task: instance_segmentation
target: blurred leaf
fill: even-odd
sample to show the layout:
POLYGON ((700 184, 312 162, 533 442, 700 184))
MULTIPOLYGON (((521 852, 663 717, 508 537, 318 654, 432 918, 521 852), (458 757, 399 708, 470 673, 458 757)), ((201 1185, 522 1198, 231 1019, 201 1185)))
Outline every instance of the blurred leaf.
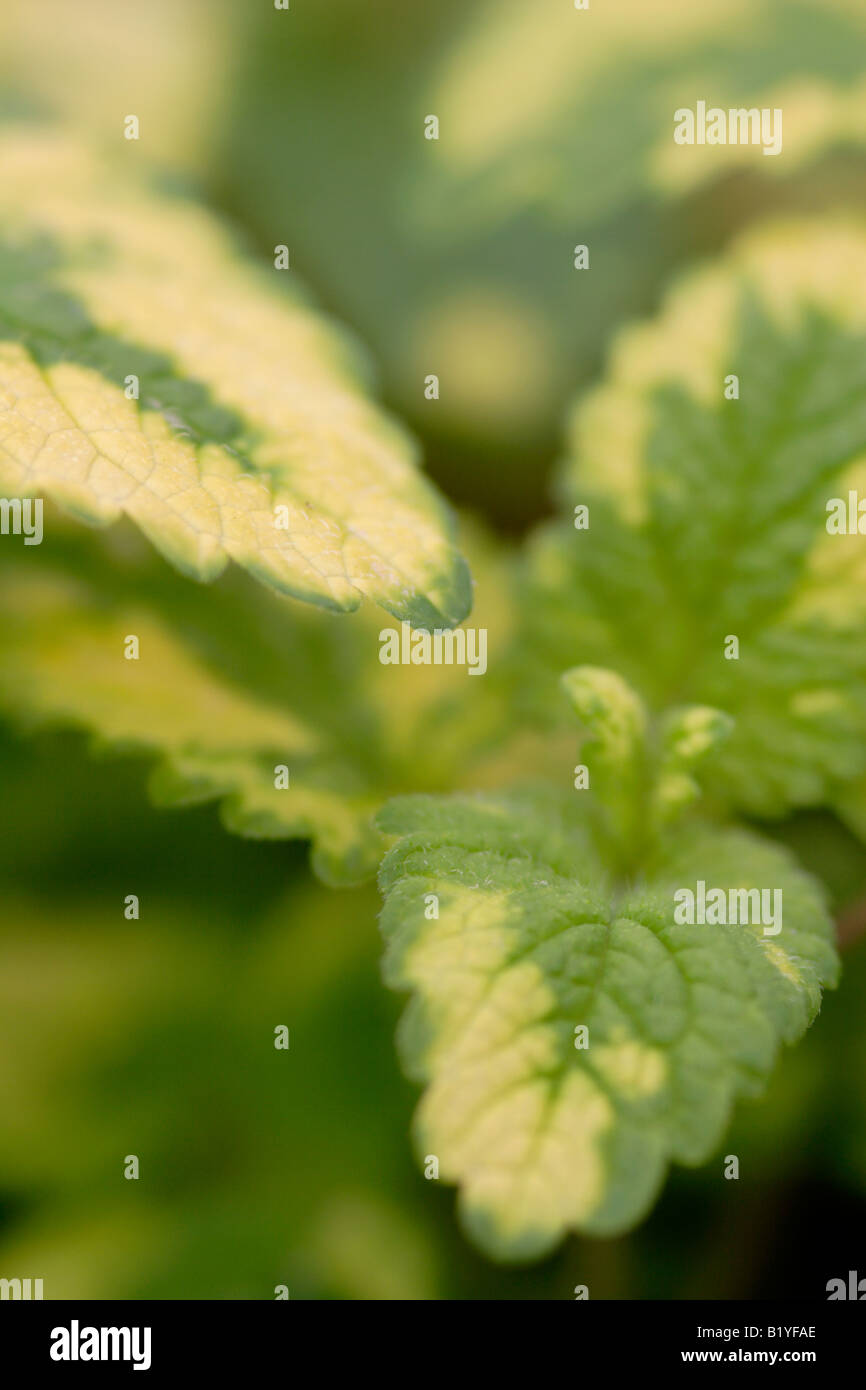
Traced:
POLYGON ((765 0, 733 10, 725 0, 684 7, 678 1, 608 0, 580 13, 566 0, 494 0, 470 6, 443 0, 431 9, 381 0, 361 8, 352 0, 330 0, 327 6, 296 7, 290 28, 263 11, 246 52, 247 64, 227 121, 213 190, 267 247, 277 228, 290 228, 304 273, 375 349, 389 400, 424 438, 430 469, 448 492, 516 531, 545 513, 544 481, 562 408, 571 393, 597 373, 610 332, 629 318, 652 309, 666 276, 689 259, 722 246, 734 230, 775 208, 863 204, 866 97, 863 13, 858 0, 765 0), (784 105, 784 150, 775 160, 753 146, 675 146, 673 112, 702 98, 728 106, 784 105), (589 246, 590 270, 576 272, 574 245, 589 246), (424 398, 427 374, 440 375, 439 400, 424 398), (428 114, 439 117, 439 140, 423 138, 428 114))
POLYGON ((38 1269, 47 1297, 273 1297, 276 1284, 288 1283, 292 1297, 382 1297, 388 1278, 401 1280, 402 1297, 436 1297, 436 1274, 428 1226, 405 1213, 416 1184, 405 1152, 403 1087, 391 1079, 389 1028, 376 970, 375 906, 371 897, 338 897, 304 887, 238 932, 228 922, 180 917, 152 886, 136 883, 142 895, 142 921, 130 922, 97 898, 17 899, 3 937, 2 1044, 15 1063, 3 1076, 0 1192, 39 1200, 39 1215, 12 1229, 2 1242, 3 1267, 38 1269), (127 1153, 138 1155, 142 1173, 137 1183, 123 1180, 127 1153), (290 1050, 274 1050, 274 1027, 290 1027, 290 1050), (382 1241, 400 1249, 400 1258, 381 1271, 382 1241), (352 1019, 351 1049, 338 1023, 347 1008, 352 1019))
MULTIPOLYGON (((371 818, 386 796, 412 788, 440 789, 463 784, 486 751, 504 738, 511 726, 505 700, 492 674, 470 681, 465 667, 382 666, 379 661, 379 619, 368 609, 347 623, 265 593, 240 574, 226 576, 209 589, 184 584, 142 549, 131 532, 115 535, 112 545, 81 537, 55 512, 47 512, 45 540, 37 552, 4 547, 0 703, 22 727, 69 726, 92 732, 97 748, 156 756, 149 789, 159 805, 181 806, 219 799, 226 828, 248 837, 313 839, 313 867, 328 883, 356 882, 374 874, 383 846, 371 818), (124 660, 125 638, 138 637, 138 660, 124 660)), ((506 557, 476 528, 466 528, 484 586, 478 618, 494 623, 494 662, 507 634, 506 557)))
POLYGON ((21 109, 61 120, 106 147, 122 140, 124 114, 134 112, 141 123, 140 159, 189 170, 210 157, 226 89, 234 78, 245 25, 239 7, 230 0, 153 0, 145 7, 119 0, 78 0, 73 13, 64 0, 6 0, 0 13, 0 82, 7 103, 15 96, 21 109))
POLYGON ((678 0, 609 0, 582 13, 569 4, 552 5, 546 0, 488 0, 473 10, 444 60, 427 102, 445 130, 434 151, 435 171, 426 181, 426 196, 443 221, 464 215, 487 221, 512 217, 526 207, 540 207, 571 229, 578 198, 582 219, 595 219, 634 201, 647 189, 678 193, 743 164, 768 177, 804 163, 832 144, 866 140, 866 74, 863 57, 866 17, 856 0, 759 0, 733 10, 728 0, 707 0, 684 9, 678 0), (784 159, 764 157, 760 144, 678 146, 673 139, 674 111, 701 98, 709 106, 784 109, 784 159))

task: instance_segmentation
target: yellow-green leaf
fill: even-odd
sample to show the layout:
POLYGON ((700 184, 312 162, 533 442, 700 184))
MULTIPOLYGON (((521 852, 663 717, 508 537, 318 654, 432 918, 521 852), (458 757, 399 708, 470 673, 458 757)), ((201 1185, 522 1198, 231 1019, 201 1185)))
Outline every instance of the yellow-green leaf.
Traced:
POLYGON ((231 559, 280 592, 338 610, 354 609, 367 595, 398 616, 422 626, 452 625, 465 617, 471 596, 466 568, 454 547, 447 509, 415 467, 415 451, 401 431, 366 398, 344 340, 285 285, 293 272, 275 269, 273 253, 257 268, 239 256, 221 225, 189 203, 157 194, 72 141, 24 127, 0 133, 0 488, 8 495, 46 496, 95 526, 128 515, 173 564, 196 579, 212 580, 231 559))
POLYGON ((542 0, 490 0, 467 11, 465 27, 445 52, 437 77, 426 94, 426 110, 439 114, 441 135, 433 154, 439 177, 426 192, 430 207, 473 212, 484 223, 512 217, 520 210, 539 208, 569 226, 612 213, 651 193, 680 194, 744 168, 754 176, 787 176, 833 147, 864 144, 866 136, 866 81, 862 56, 866 22, 859 0, 805 0, 792 10, 789 0, 749 0, 749 4, 712 0, 685 6, 678 0, 611 0, 585 8, 542 0), (697 105, 726 110, 782 110, 780 141, 699 141, 687 146, 674 142, 674 112, 697 105))
MULTIPOLYGON (((217 801, 225 828, 251 838, 310 839, 314 869, 329 883, 355 882, 374 874, 383 846, 372 816, 388 796, 417 787, 436 791, 475 776, 479 760, 489 749, 499 752, 508 722, 504 694, 491 674, 472 680, 465 666, 381 665, 381 614, 369 607, 350 622, 266 592, 238 570, 222 576, 210 589, 188 584, 162 564, 127 523, 104 535, 89 536, 54 509, 46 509, 43 545, 26 548, 16 536, 5 537, 0 552, 0 707, 20 728, 71 727, 88 733, 96 750, 146 756, 152 763, 148 786, 153 800, 166 807, 217 801)), ((478 535, 471 541, 493 605, 482 602, 480 620, 503 605, 501 557, 491 542, 478 535)), ((510 773, 506 756, 499 776, 510 773)))
POLYGON ((819 888, 782 850, 742 831, 685 826, 662 838, 626 880, 612 877, 575 795, 540 792, 470 798, 407 797, 390 804, 379 817, 384 830, 399 837, 381 870, 386 982, 413 995, 401 1022, 399 1042, 407 1072, 426 1087, 416 1118, 416 1148, 425 1165, 437 1160, 437 1176, 460 1186, 460 1211, 472 1237, 497 1259, 528 1259, 545 1254, 570 1229, 598 1236, 620 1233, 644 1216, 659 1191, 669 1160, 693 1165, 707 1160, 724 1133, 736 1097, 760 1092, 780 1046, 801 1036, 818 1009, 822 987, 836 981, 832 928, 819 888), (769 933, 755 921, 685 922, 675 914, 676 895, 699 880, 727 895, 744 887, 778 890, 782 914, 769 933))

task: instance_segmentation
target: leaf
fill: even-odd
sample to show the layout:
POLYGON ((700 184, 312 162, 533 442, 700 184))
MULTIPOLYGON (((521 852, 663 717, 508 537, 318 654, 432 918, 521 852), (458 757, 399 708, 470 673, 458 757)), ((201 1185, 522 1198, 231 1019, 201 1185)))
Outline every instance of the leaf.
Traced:
POLYGON ((806 0, 792 12, 787 0, 757 0, 734 18, 727 0, 708 0, 685 11, 677 0, 647 5, 641 0, 617 0, 579 14, 571 4, 550 5, 547 0, 492 0, 472 10, 462 31, 447 51, 424 108, 439 115, 442 134, 432 153, 439 174, 426 190, 431 209, 438 205, 441 219, 466 216, 468 207, 482 223, 517 217, 521 212, 541 210, 567 226, 608 215, 651 192, 682 193, 744 166, 761 177, 786 176, 836 145, 863 145, 866 117, 862 46, 866 30, 862 9, 850 0, 806 0), (756 144, 678 145, 673 140, 675 110, 694 106, 699 97, 710 107, 784 109, 782 157, 766 157, 756 144))
POLYGON ((133 105, 143 131, 140 153, 164 166, 201 170, 221 123, 221 104, 239 78, 247 19, 220 2, 215 5, 206 0, 154 0, 147 13, 111 7, 102 0, 84 0, 75 16, 61 6, 31 6, 27 0, 8 0, 0 16, 0 78, 7 110, 13 97, 16 109, 35 110, 102 141, 123 131, 123 114, 133 105))
POLYGON ((448 494, 516 533, 545 513, 538 486, 556 452, 561 417, 570 394, 595 380, 613 331, 656 306, 664 285, 686 260, 715 253, 747 222, 773 209, 860 204, 864 167, 863 9, 858 0, 741 0, 735 12, 722 0, 684 6, 677 0, 595 0, 584 14, 569 0, 438 0, 435 10, 384 0, 393 23, 371 28, 355 0, 331 0, 327 7, 306 6, 302 45, 260 9, 247 46, 252 77, 237 94, 222 139, 218 183, 266 245, 275 226, 291 225, 302 264, 375 349, 389 399, 428 443, 429 466, 448 494), (673 112, 702 98, 725 106, 784 106, 784 148, 780 158, 764 157, 757 146, 676 146, 673 112), (378 154, 367 197, 358 197, 359 133, 378 154), (419 387, 429 372, 440 373, 441 399, 431 404, 419 387), (575 243, 589 246, 590 271, 573 269, 575 243), (439 116, 439 140, 424 139, 424 116, 439 116), (405 57, 413 53, 413 81, 406 83, 405 57))
MULTIPOLYGON (((150 762, 149 791, 158 805, 180 807, 218 800, 224 827, 243 836, 271 839, 310 838, 314 871, 329 884, 353 883, 374 876, 384 845, 372 817, 386 797, 413 788, 442 790, 474 776, 485 751, 502 743, 510 725, 505 699, 490 673, 478 682, 463 667, 382 666, 379 661, 381 616, 369 609, 348 622, 267 593, 238 571, 224 575, 210 589, 188 584, 161 563, 128 525, 104 537, 86 535, 55 511, 46 509, 44 542, 28 550, 10 535, 0 551, 0 707, 20 728, 71 727, 87 732, 96 750, 146 757, 150 762), (138 637, 138 659, 125 659, 126 637, 138 637), (466 699, 466 685, 484 687, 466 699)), ((479 620, 496 613, 503 561, 498 549, 474 527, 466 533, 492 595, 480 604, 479 620)))
POLYGON ((467 615, 470 593, 466 567, 454 548, 446 507, 414 467, 414 447, 364 396, 344 340, 291 293, 281 293, 287 275, 271 269, 273 280, 238 257, 221 226, 192 205, 151 192, 73 142, 25 128, 0 135, 3 192, 0 210, 0 486, 10 495, 49 496, 85 522, 104 526, 127 514, 174 565, 197 580, 212 580, 232 560, 278 591, 336 610, 354 610, 367 595, 399 617, 421 626, 452 625, 467 615))
POLYGON ((785 852, 746 832, 691 825, 666 834, 627 877, 612 878, 587 818, 565 794, 529 792, 510 795, 396 800, 379 817, 384 830, 399 837, 381 870, 386 982, 414 996, 402 1020, 399 1040, 407 1073, 427 1087, 415 1120, 418 1155, 438 1157, 440 1177, 460 1185, 461 1216, 472 1238, 498 1260, 539 1258, 572 1228, 597 1237, 621 1232, 642 1218, 658 1193, 668 1162, 700 1164, 717 1149, 736 1098, 760 1092, 781 1043, 799 1038, 818 1009, 821 987, 836 980, 831 925, 818 887, 785 852), (701 880, 710 888, 772 887, 783 891, 782 932, 766 937, 761 926, 676 925, 673 893, 701 880), (588 1048, 577 1049, 576 1028, 588 1027, 588 1048), (438 898, 438 917, 428 920, 431 893, 438 898))
POLYGON ((862 535, 828 534, 828 503, 854 490, 866 498, 866 300, 859 289, 866 274, 866 234, 857 226, 798 221, 753 233, 720 265, 691 276, 676 289, 657 319, 620 337, 605 382, 574 411, 559 492, 570 515, 579 504, 589 506, 589 528, 578 529, 567 519, 538 531, 530 544, 526 596, 515 675, 524 709, 561 724, 565 717, 557 673, 576 660, 617 669, 658 711, 673 703, 699 702, 734 716, 734 730, 707 772, 713 795, 759 817, 777 817, 796 806, 831 805, 855 822, 866 802, 866 552, 862 535), (739 399, 725 399, 725 380, 732 373, 739 377, 739 399), (739 659, 725 659, 730 637, 739 639, 739 659))
POLYGON ((96 731, 97 741, 114 751, 156 754, 159 760, 150 777, 151 794, 160 805, 189 805, 220 798, 226 828, 261 838, 310 837, 314 842, 314 864, 319 875, 330 882, 354 881, 373 873, 380 852, 378 838, 369 823, 377 802, 353 786, 352 776, 329 775, 328 751, 311 727, 243 689, 199 660, 146 606, 108 612, 98 593, 59 574, 30 577, 16 588, 16 610, 4 614, 7 641, 0 673, 0 701, 30 724, 70 725, 96 731), (124 639, 130 633, 138 638, 143 657, 133 662, 123 659, 124 639), (289 786, 277 786, 276 769, 289 768, 289 786))

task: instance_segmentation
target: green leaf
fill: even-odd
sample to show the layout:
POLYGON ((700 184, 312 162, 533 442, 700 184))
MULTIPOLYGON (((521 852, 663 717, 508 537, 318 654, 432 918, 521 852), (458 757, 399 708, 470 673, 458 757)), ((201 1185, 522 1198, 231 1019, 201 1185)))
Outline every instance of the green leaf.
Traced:
MULTIPOLYGON (((416 788, 442 791, 475 776, 481 756, 502 742, 510 724, 506 702, 491 673, 478 682, 463 667, 384 666, 379 663, 381 614, 368 607, 349 622, 268 593, 239 571, 227 573, 207 590, 174 575, 127 524, 104 537, 87 535, 55 510, 46 508, 43 545, 27 550, 12 536, 0 548, 0 708, 25 730, 69 726, 89 734, 96 751, 142 756, 150 762, 149 791, 158 805, 181 807, 217 800, 225 828, 243 836, 272 839, 309 838, 315 871, 328 883, 352 883, 374 876, 384 846, 372 816, 387 797, 416 788), (138 659, 125 659, 128 636, 138 638, 138 659), (467 685, 483 687, 467 699, 467 685)), ((476 529, 466 532, 496 608, 502 563, 499 550, 476 529)), ((481 602, 480 622, 491 606, 481 602)))
POLYGON ((788 853, 743 831, 690 826, 662 836, 629 875, 613 879, 599 851, 591 820, 566 795, 530 792, 496 796, 399 799, 379 816, 383 830, 401 837, 382 864, 387 984, 414 995, 401 1022, 400 1045, 408 1074, 427 1087, 415 1120, 418 1155, 438 1157, 440 1177, 459 1186, 462 1217, 471 1236, 493 1257, 509 1260, 539 1257, 571 1229, 597 1236, 619 1233, 641 1219, 658 1193, 668 1162, 700 1164, 717 1149, 737 1097, 760 1092, 781 1044, 798 1039, 818 1010, 821 988, 836 981, 832 929, 818 885, 796 866, 788 853), (761 925, 677 925, 674 894, 701 881, 714 888, 769 888, 782 890, 782 931, 766 936, 761 925), (576 1047, 580 1026, 588 1028, 588 1047, 576 1047))
POLYGON ((682 282, 656 320, 619 338, 605 382, 576 408, 559 489, 570 516, 577 505, 589 506, 589 527, 579 530, 567 519, 541 529, 531 541, 517 678, 524 707, 545 719, 566 719, 557 674, 575 661, 616 668, 659 711, 674 703, 703 703, 735 717, 733 733, 707 765, 713 796, 753 814, 775 818, 795 806, 830 804, 855 822, 866 804, 866 550, 862 534, 828 534, 828 503, 853 491, 866 498, 866 273, 866 234, 855 226, 797 221, 750 235, 725 261, 682 282), (739 399, 725 399, 725 380, 739 377, 739 399), (727 658, 733 636, 739 641, 739 659, 727 658))
POLYGON ((232 560, 278 591, 336 610, 355 609, 366 595, 417 626, 452 625, 466 616, 471 596, 466 568, 454 547, 446 507, 415 468, 414 446, 367 400, 345 341, 291 291, 269 255, 270 275, 239 258, 221 225, 190 204, 156 194, 67 139, 24 128, 0 135, 3 186, 0 210, 0 486, 8 495, 49 496, 80 519, 102 527, 127 514, 173 564, 195 579, 212 580, 232 560))

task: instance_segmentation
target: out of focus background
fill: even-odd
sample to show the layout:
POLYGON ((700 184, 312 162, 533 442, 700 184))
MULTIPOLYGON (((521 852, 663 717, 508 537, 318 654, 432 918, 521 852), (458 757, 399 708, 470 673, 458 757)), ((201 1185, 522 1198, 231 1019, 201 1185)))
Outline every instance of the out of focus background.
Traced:
MULTIPOLYGON (((866 948, 846 952, 847 980, 801 1045, 785 1056, 766 1099, 741 1107, 724 1151, 738 1154, 749 1194, 718 1181, 718 1170, 675 1171, 650 1219, 634 1234, 610 1242, 573 1240, 540 1266, 497 1269, 467 1245, 454 1219, 454 1193, 422 1178, 407 1137, 416 1090, 400 1076, 392 1041, 400 1004, 381 987, 375 889, 327 890, 312 879, 304 846, 245 841, 225 833, 213 808, 158 811, 147 802, 143 759, 96 757, 78 733, 2 728, 0 817, 0 1275, 43 1277, 47 1298, 267 1298, 283 1283, 295 1298, 569 1298, 576 1283, 605 1298, 816 1297, 866 1244, 866 948), (291 1050, 260 1061, 276 1022, 291 1028, 291 1050), (144 905, 139 921, 125 921, 118 905, 133 891, 144 905), (125 1154, 141 1156, 142 1180, 119 1180, 125 1154)), ((381 400, 412 426, 431 474, 449 498, 512 543, 552 508, 548 488, 568 403, 597 379, 616 331, 654 308, 671 276, 767 213, 804 208, 860 210, 866 202, 866 12, 860 0, 612 0, 578 13, 567 0, 293 0, 287 12, 264 0, 5 0, 0 17, 0 119, 54 120, 102 148, 117 147, 126 113, 138 114, 143 138, 130 152, 144 170, 222 213, 256 256, 290 244, 293 270, 323 309, 350 326, 369 351, 381 400), (727 105, 785 106, 785 157, 729 147, 711 179, 706 164, 669 163, 671 111, 705 96, 727 105), (590 272, 574 271, 575 245, 589 246, 590 272), (426 374, 440 375, 441 399, 424 399, 426 374), (439 117, 439 141, 423 138, 428 115, 439 117)), ((829 885, 839 912, 866 892, 864 850, 828 815, 800 816, 775 829, 829 885)))

